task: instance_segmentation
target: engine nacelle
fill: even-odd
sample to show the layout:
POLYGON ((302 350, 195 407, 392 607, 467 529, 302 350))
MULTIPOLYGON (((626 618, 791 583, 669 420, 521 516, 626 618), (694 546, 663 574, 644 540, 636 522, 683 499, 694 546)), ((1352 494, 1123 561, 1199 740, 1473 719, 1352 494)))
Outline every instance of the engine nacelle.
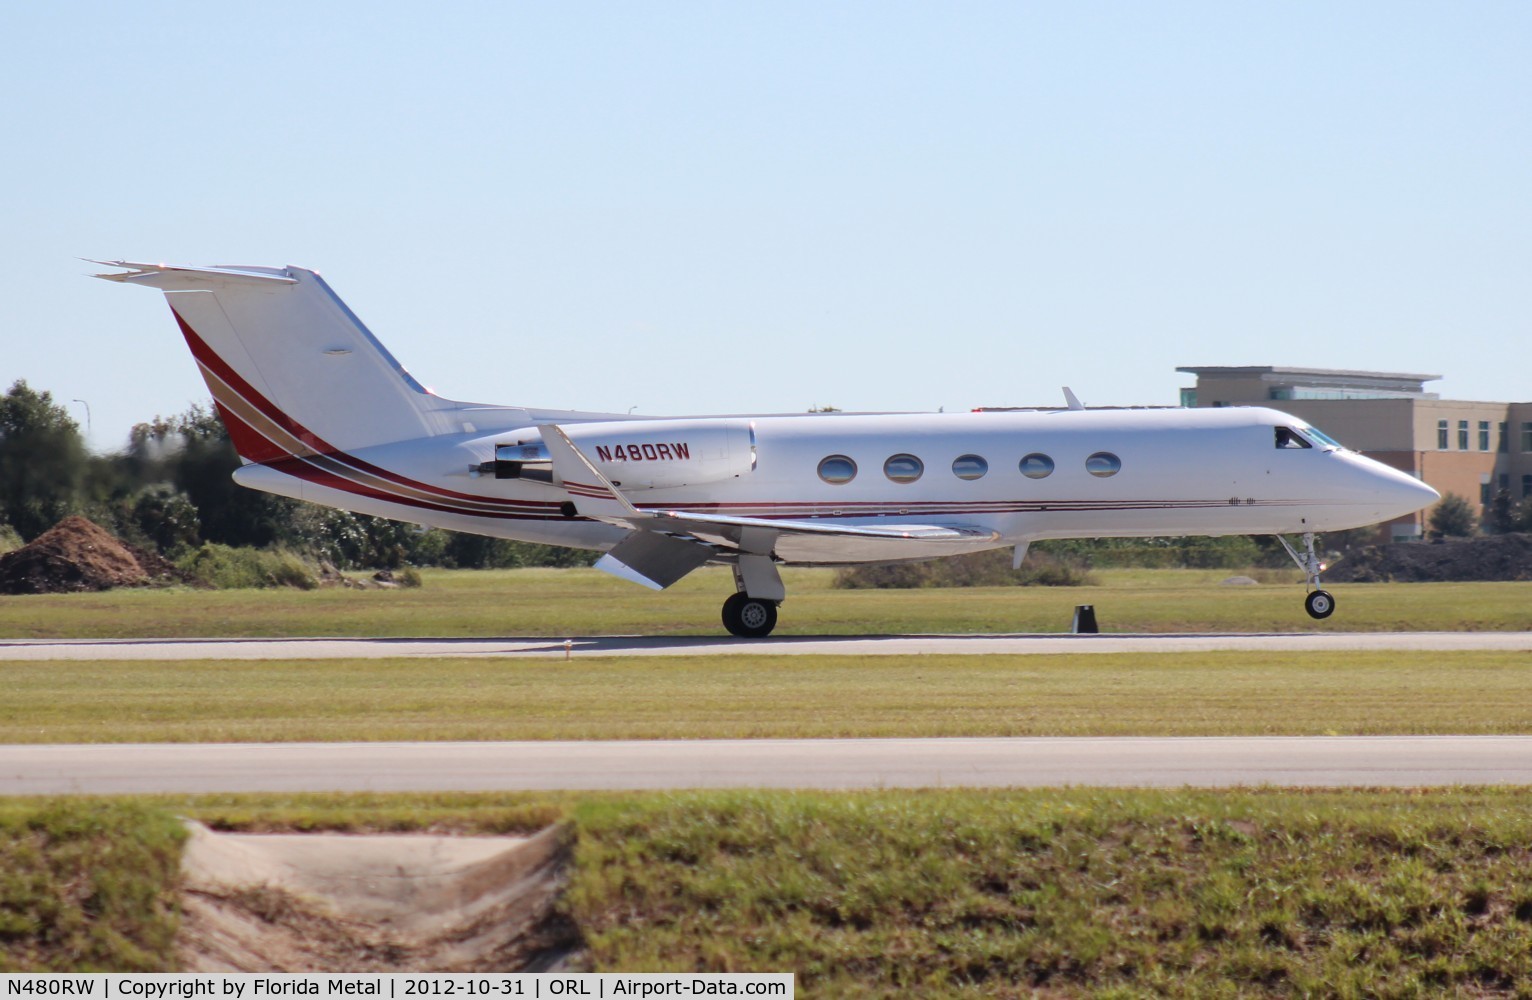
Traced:
POLYGON ((756 463, 754 432, 750 421, 741 419, 618 421, 562 425, 569 438, 606 477, 625 491, 676 487, 711 483, 750 474, 756 463))
MULTIPOLYGON (((612 483, 625 491, 677 487, 712 483, 749 474, 756 466, 755 437, 752 422, 741 419, 605 421, 560 425, 575 445, 612 483)), ((552 483, 551 459, 538 429, 531 427, 497 434, 493 440, 493 461, 474 464, 469 471, 476 475, 492 475, 500 479, 531 479, 552 483)))

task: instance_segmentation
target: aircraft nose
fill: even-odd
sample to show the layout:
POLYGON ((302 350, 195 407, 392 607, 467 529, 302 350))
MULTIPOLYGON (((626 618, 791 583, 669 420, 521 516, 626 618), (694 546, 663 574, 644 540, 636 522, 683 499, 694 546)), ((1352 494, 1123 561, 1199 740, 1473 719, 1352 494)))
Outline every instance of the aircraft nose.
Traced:
POLYGON ((1426 483, 1406 473, 1378 463, 1376 471, 1379 480, 1378 487, 1386 496, 1388 503, 1396 512, 1393 516, 1404 516, 1436 503, 1440 498, 1439 492, 1426 483))

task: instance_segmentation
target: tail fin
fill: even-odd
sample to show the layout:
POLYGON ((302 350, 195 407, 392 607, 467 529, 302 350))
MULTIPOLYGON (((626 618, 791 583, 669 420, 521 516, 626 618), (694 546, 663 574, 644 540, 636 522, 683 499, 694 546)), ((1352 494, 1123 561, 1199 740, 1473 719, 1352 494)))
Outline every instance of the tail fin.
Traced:
POLYGON ((224 266, 197 268, 123 262, 94 261, 130 270, 98 277, 163 290, 241 457, 253 462, 353 450, 377 444, 423 437, 458 429, 448 414, 460 404, 434 396, 414 380, 315 272, 295 267, 224 266))

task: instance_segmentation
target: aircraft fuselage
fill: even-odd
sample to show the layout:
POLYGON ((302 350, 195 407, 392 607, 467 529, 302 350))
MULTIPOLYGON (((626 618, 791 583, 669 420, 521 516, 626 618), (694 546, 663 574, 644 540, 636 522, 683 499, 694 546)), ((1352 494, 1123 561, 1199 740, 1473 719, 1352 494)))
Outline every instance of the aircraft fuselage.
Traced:
MULTIPOLYGON (((1353 452, 1310 441, 1311 447, 1276 447, 1276 428, 1308 429, 1304 421, 1268 408, 1222 409, 1121 409, 595 420, 562 424, 572 439, 637 508, 705 510, 745 517, 863 525, 909 522, 980 525, 997 535, 971 545, 974 550, 1048 538, 1303 533, 1370 525, 1418 509, 1429 490, 1412 477, 1353 452), (822 461, 840 456, 856 470, 848 482, 828 481, 819 474, 822 461)), ((436 526, 531 541, 605 549, 625 534, 605 523, 564 516, 559 507, 569 498, 562 486, 527 478, 494 478, 495 446, 539 441, 534 412, 521 424, 495 433, 468 432, 367 448, 356 459, 494 506, 476 511, 468 500, 410 496, 396 484, 391 495, 361 495, 346 481, 318 481, 249 465, 236 477, 248 485, 320 503, 436 526)), ((783 553, 787 562, 846 563, 846 553, 783 553)))

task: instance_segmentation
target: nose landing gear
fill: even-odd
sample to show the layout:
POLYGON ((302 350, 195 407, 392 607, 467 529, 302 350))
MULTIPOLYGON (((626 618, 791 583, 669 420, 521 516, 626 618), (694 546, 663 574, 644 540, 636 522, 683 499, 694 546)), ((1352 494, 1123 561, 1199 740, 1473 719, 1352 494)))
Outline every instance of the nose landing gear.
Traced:
POLYGON ((1301 555, 1283 535, 1275 536, 1305 575, 1306 583, 1310 590, 1305 599, 1306 612, 1314 619, 1321 620, 1329 617, 1334 612, 1335 600, 1330 593, 1321 589, 1319 574, 1324 567, 1315 553, 1315 535, 1311 531, 1302 535, 1304 551, 1301 555))

